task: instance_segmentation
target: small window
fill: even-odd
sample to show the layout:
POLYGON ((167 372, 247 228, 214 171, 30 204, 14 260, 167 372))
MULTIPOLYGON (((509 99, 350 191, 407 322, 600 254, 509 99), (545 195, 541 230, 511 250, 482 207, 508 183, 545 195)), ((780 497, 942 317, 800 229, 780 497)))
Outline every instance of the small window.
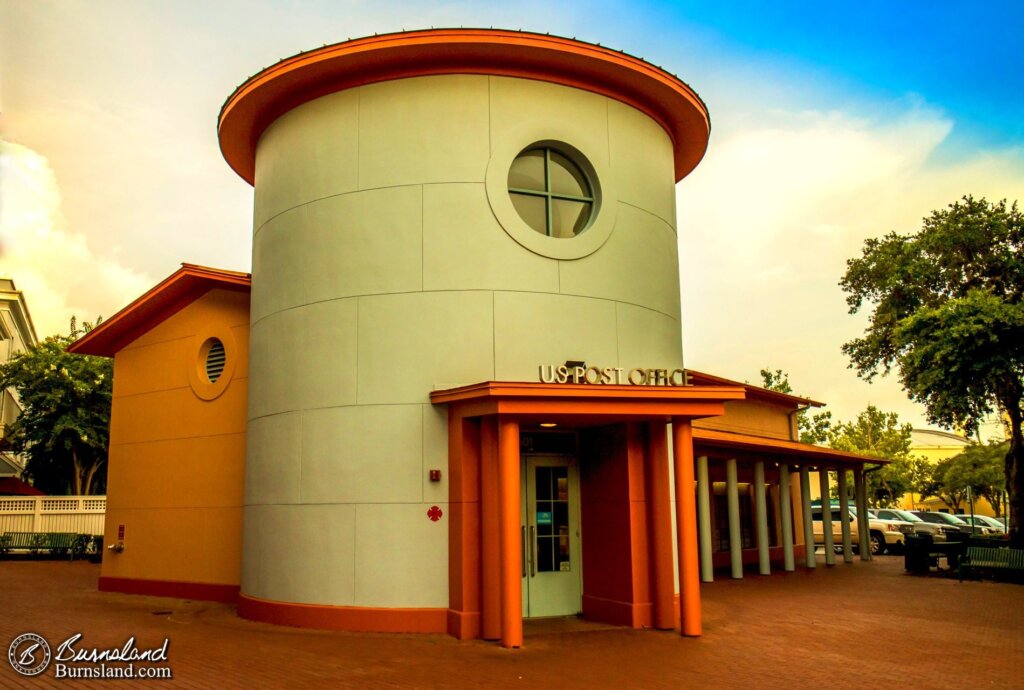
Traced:
POLYGON ((221 340, 212 337, 208 342, 208 347, 205 359, 205 369, 207 378, 210 383, 216 383, 221 376, 224 370, 226 362, 226 355, 224 346, 221 340))
POLYGON ((592 218, 594 202, 592 186, 582 168, 569 157, 556 149, 548 147, 533 147, 521 152, 512 163, 508 176, 508 190, 514 207, 522 219, 535 231, 546 236, 560 238, 572 238, 586 230, 592 218))

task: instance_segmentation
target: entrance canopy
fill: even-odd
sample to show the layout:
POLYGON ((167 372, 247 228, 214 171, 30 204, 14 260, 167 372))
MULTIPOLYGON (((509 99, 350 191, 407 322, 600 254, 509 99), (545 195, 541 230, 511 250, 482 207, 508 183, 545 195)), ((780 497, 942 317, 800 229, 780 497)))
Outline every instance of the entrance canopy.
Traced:
POLYGON ((433 391, 431 401, 436 404, 445 404, 460 417, 477 417, 489 415, 507 415, 516 417, 522 424, 537 423, 573 426, 590 426, 627 421, 662 420, 667 421, 673 418, 693 419, 721 415, 726 402, 745 399, 744 387, 737 386, 645 386, 535 383, 531 382, 495 382, 491 381, 447 390, 433 391))
POLYGON ((619 450, 603 449, 620 468, 631 464, 631 493, 642 492, 649 498, 636 504, 646 518, 602 529, 603 536, 591 544, 606 550, 613 529, 626 534, 635 556, 603 552, 610 562, 628 563, 629 579, 650 584, 652 602, 592 600, 597 605, 626 612, 631 621, 671 629, 675 623, 669 476, 673 478, 677 494, 676 513, 681 630, 684 635, 700 635, 699 587, 697 583, 696 520, 693 488, 692 419, 724 415, 726 402, 745 399, 744 386, 669 386, 487 382, 431 393, 431 402, 448 406, 449 474, 449 633, 461 638, 500 639, 504 647, 519 647, 522 643, 522 575, 526 573, 521 533, 520 430, 543 427, 582 428, 622 425, 645 430, 619 450), (669 471, 668 422, 672 422, 674 472, 669 471), (652 557, 648 559, 645 543, 651 544, 652 557))

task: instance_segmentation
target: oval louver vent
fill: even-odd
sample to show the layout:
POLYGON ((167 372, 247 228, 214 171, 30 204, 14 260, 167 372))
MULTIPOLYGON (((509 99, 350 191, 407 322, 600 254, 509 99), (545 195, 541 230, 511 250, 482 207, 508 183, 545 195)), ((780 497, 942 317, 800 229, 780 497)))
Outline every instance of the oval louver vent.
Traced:
POLYGON ((208 352, 207 352, 205 365, 207 378, 211 383, 215 383, 221 376, 225 367, 226 355, 223 343, 218 339, 212 339, 208 352))

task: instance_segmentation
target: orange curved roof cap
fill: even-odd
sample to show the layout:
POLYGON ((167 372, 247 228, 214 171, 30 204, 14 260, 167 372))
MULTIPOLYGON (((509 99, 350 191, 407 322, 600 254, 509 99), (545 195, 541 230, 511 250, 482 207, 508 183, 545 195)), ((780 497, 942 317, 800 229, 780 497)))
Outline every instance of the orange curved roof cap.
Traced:
POLYGON ((635 107, 653 118, 667 131, 673 141, 677 182, 694 169, 706 151, 710 129, 708 111, 698 95, 680 79, 638 58, 600 46, 566 38, 515 31, 476 29, 440 29, 389 34, 362 38, 317 49, 288 58, 254 75, 235 90, 221 109, 218 125, 219 145, 228 164, 244 179, 253 185, 256 143, 263 132, 278 116, 310 100, 348 88, 400 78, 441 74, 482 74, 528 78, 570 86, 601 94, 635 107))

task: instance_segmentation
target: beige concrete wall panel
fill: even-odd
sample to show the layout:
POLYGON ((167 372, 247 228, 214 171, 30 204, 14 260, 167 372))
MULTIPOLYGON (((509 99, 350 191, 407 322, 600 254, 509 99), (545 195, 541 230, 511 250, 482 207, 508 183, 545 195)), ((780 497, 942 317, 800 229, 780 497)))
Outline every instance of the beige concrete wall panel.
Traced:
POLYGON ((250 357, 260 376, 253 378, 249 410, 250 419, 270 414, 311 408, 353 404, 356 396, 356 352, 357 302, 353 298, 318 303, 277 313, 253 324, 251 335, 250 357))
POLYGON ((307 206, 280 216, 265 225, 253 238, 251 305, 251 321, 255 323, 267 316, 290 308, 302 305, 305 301, 305 267, 309 229, 307 206))
POLYGON ((419 185, 367 191, 324 200, 300 209, 304 258, 303 271, 306 303, 348 296, 421 290, 422 284, 422 192, 419 185))
POLYGON ((258 229, 272 217, 309 201, 356 190, 358 178, 358 124, 359 92, 355 89, 327 95, 294 108, 277 119, 262 135, 256 149, 254 229, 258 229))
POLYGON ((244 501, 246 505, 277 503, 296 503, 300 501, 301 448, 302 412, 291 412, 252 419, 248 425, 248 442, 246 450, 244 501))
POLYGON ((623 303, 616 303, 619 366, 625 368, 677 368, 683 366, 681 334, 679 321, 662 313, 623 303))
POLYGON ((618 362, 615 305, 612 301, 551 294, 495 292, 495 379, 503 381, 537 381, 541 364, 560 364, 567 360, 584 360, 595 365, 613 366, 618 362))
POLYGON ((249 355, 251 366, 258 375, 253 376, 250 385, 249 420, 266 415, 300 409, 302 404, 302 392, 296 384, 302 370, 310 363, 302 354, 304 345, 303 319, 299 309, 289 309, 254 322, 251 329, 249 355))
POLYGON ((607 162, 609 154, 608 127, 608 98, 591 92, 535 80, 506 77, 490 76, 490 117, 492 146, 532 122, 542 127, 571 123, 574 140, 565 142, 577 147, 597 163, 607 162))
POLYGON ((355 575, 355 605, 371 607, 448 607, 448 548, 447 503, 438 503, 445 515, 437 522, 430 521, 427 514, 430 504, 397 505, 381 504, 364 504, 356 506, 355 575))
POLYGON ((447 501, 449 493, 447 428, 448 418, 446 406, 425 404, 422 406, 423 422, 423 501, 436 503, 447 501), (441 481, 437 482, 430 481, 429 474, 430 469, 439 469, 441 473, 441 481))
POLYGON ((354 541, 355 505, 278 505, 256 506, 247 509, 245 527, 247 535, 252 529, 254 539, 246 548, 242 587, 244 594, 277 601, 345 606, 353 604, 354 578, 354 541))
POLYGON ((266 506, 260 505, 254 506, 246 505, 243 509, 242 552, 241 565, 241 592, 256 596, 263 589, 260 576, 264 550, 264 545, 262 541, 262 520, 266 506))
POLYGON ((360 87, 359 142, 359 189, 365 189, 401 185, 440 182, 482 182, 488 158, 488 77, 481 75, 441 75, 395 80, 360 87))
POLYGON ((464 291, 385 295, 359 298, 358 404, 424 403, 436 385, 447 387, 479 382, 493 378, 492 294, 488 292, 464 291))
POLYGON ((347 194, 311 203, 283 214, 266 224, 254 237, 253 322, 282 310, 310 303, 357 295, 417 291, 422 287, 422 194, 420 186, 407 186, 347 194))
POLYGON ((358 304, 356 299, 342 299, 311 304, 298 310, 303 338, 301 350, 291 353, 282 353, 283 356, 293 356, 299 360, 301 365, 295 387, 304 409, 354 404, 356 397, 357 311, 358 304))
POLYGON ((676 224, 675 203, 674 149, 670 138, 665 130, 651 118, 630 106, 614 100, 608 100, 608 124, 611 168, 613 172, 620 201, 633 205, 656 215, 674 229, 676 224))
POLYGON ((472 289, 522 290, 548 292, 558 292, 558 262, 526 250, 510 237, 497 222, 489 205, 483 184, 443 184, 423 186, 423 289, 428 290, 472 289))
POLYGON ((302 501, 310 503, 405 502, 421 502, 423 494, 423 441, 421 405, 381 405, 346 407, 307 411, 303 413, 300 493, 302 501))
POLYGON ((624 204, 620 204, 616 226, 605 245, 595 253, 580 260, 561 262, 561 293, 597 297, 629 303, 655 310, 678 319, 680 311, 679 274, 676 237, 669 227, 655 217, 624 204))

